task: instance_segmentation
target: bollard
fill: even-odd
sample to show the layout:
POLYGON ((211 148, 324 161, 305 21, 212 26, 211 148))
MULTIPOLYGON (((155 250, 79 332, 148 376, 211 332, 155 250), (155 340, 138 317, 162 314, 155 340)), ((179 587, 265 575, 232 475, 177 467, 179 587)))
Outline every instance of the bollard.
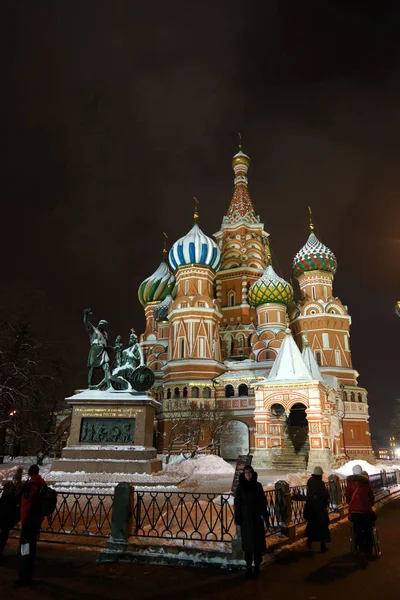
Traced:
POLYGON ((112 514, 111 530, 111 534, 106 547, 111 547, 120 551, 124 551, 128 544, 128 539, 130 532, 130 527, 132 520, 132 501, 134 488, 128 483, 123 482, 117 485, 114 492, 114 498, 112 514))
POLYGON ((295 524, 292 521, 292 505, 289 484, 282 480, 275 483, 275 511, 279 525, 281 529, 281 532, 291 540, 295 538, 296 530, 295 524))

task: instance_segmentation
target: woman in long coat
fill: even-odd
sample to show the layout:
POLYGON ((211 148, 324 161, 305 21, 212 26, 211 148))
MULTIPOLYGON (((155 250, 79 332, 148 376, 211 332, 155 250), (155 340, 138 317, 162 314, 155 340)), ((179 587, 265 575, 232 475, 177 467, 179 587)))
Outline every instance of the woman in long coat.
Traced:
POLYGON ((236 491, 234 503, 235 515, 235 522, 241 529, 242 548, 245 555, 246 567, 246 577, 253 576, 258 577, 262 560, 262 554, 266 551, 265 530, 269 525, 266 497, 262 486, 257 480, 257 474, 251 466, 246 466, 243 473, 239 476, 239 483, 236 491), (252 564, 254 560, 254 570, 252 574, 252 564))
POLYGON ((317 466, 314 470, 313 474, 307 482, 307 498, 304 509, 304 517, 307 522, 307 525, 305 534, 307 538, 307 546, 310 550, 313 542, 320 542, 321 546, 321 552, 327 551, 326 543, 330 542, 329 519, 328 511, 329 501, 329 493, 322 479, 323 471, 321 467, 317 466))

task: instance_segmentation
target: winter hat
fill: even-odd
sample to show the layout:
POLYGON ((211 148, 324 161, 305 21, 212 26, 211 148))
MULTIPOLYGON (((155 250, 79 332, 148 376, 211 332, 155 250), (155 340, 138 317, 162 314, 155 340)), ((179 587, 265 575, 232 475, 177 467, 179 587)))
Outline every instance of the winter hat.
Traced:
POLYGON ((313 475, 322 476, 323 474, 323 468, 322 470, 321 466, 315 466, 313 473, 313 475))
POLYGON ((356 464, 352 469, 354 475, 361 475, 363 470, 362 469, 361 465, 356 464))

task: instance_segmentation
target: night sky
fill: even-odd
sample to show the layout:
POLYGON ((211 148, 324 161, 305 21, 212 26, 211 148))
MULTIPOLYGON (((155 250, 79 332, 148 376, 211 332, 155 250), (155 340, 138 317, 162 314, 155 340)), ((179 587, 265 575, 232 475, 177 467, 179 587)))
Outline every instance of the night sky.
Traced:
POLYGON ((400 2, 360 2, 355 9, 346 1, 273 1, 153 2, 83 0, 13 1, 2 14, 5 42, 2 98, 7 160, 2 162, 1 303, 17 313, 21 305, 54 344, 54 352, 65 357, 64 393, 85 385, 88 341, 82 322, 82 308, 91 306, 94 319, 107 318, 111 340, 120 332, 127 341, 130 326, 143 331, 145 314, 137 299, 138 285, 159 266, 162 248, 162 231, 167 231, 171 243, 191 229, 194 195, 200 198, 200 227, 209 235, 218 230, 230 200, 233 184, 231 157, 237 150, 237 130, 243 134, 243 150, 251 156, 250 192, 255 208, 271 237, 275 269, 286 278, 291 278, 291 260, 308 236, 307 204, 312 206, 318 237, 336 253, 339 266, 333 289, 353 317, 351 344, 354 366, 360 373, 359 383, 369 390, 372 435, 385 443, 393 405, 399 394, 400 321, 393 312, 400 293, 398 264, 400 257, 400 2))

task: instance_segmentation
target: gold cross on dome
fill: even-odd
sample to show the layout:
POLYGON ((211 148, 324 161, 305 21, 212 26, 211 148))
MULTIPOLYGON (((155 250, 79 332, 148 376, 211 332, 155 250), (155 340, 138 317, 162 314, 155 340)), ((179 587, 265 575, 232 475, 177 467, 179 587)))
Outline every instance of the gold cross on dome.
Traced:
POLYGON ((163 253, 164 257, 167 253, 167 243, 168 235, 164 232, 163 231, 164 240, 163 253))
POLYGON ((242 152, 242 136, 240 132, 238 132, 239 142, 238 147, 240 152, 241 150, 242 152))
POLYGON ((199 201, 197 197, 193 197, 195 207, 194 208, 194 221, 196 224, 199 218, 199 213, 198 209, 199 201))
POLYGON ((309 227, 311 232, 314 231, 314 226, 312 216, 312 210, 310 206, 308 206, 309 216, 309 227))

